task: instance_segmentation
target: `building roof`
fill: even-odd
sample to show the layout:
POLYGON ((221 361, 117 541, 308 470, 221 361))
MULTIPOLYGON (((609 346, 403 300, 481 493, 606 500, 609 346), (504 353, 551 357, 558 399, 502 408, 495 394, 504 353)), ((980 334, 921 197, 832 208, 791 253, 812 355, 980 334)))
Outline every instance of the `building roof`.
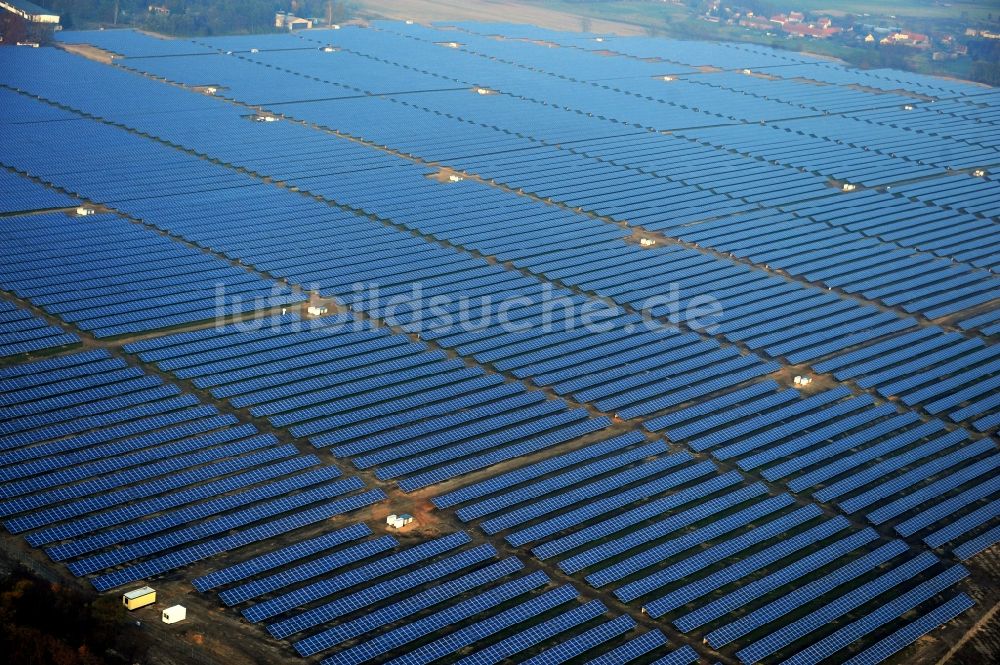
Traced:
POLYGON ((20 15, 30 20, 43 17, 48 20, 46 22, 59 22, 59 14, 34 3, 23 0, 0 0, 0 7, 7 10, 20 15))
POLYGON ((126 599, 132 600, 155 592, 155 590, 148 586, 144 586, 122 594, 126 599))

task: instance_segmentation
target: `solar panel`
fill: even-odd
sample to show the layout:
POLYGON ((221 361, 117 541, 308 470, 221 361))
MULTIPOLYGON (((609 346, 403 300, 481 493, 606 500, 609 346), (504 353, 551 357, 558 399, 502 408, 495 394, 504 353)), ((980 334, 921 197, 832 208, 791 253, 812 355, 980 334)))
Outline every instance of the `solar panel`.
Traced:
MULTIPOLYGON (((541 559, 545 559, 613 534, 632 525, 660 515, 672 509, 698 499, 704 499, 720 490, 738 483, 742 480, 738 473, 731 472, 687 488, 665 497, 658 498, 616 516, 577 530, 564 536, 538 545, 532 548, 532 554, 541 559)), ((570 572, 573 567, 567 559, 560 563, 560 567, 570 572)), ((699 508, 709 509, 709 502, 704 502, 699 508)), ((759 490, 755 486, 752 491, 759 490)))
MULTIPOLYGON (((658 563, 671 556, 724 534, 741 528, 762 517, 790 506, 794 501, 789 495, 781 495, 763 500, 677 538, 653 546, 587 576, 588 583, 598 587, 623 578, 658 563)), ((745 500, 753 497, 756 491, 744 493, 736 498, 745 500)), ((621 592, 625 595, 630 595, 627 590, 621 592)), ((638 584, 632 588, 639 590, 638 584)))
POLYGON ((495 587, 396 629, 386 631, 367 641, 338 652, 321 661, 326 665, 369 662, 370 660, 447 626, 453 625, 464 619, 481 613, 524 594, 547 583, 548 579, 543 572, 538 571, 495 587))
POLYGON ((333 593, 370 580, 468 543, 470 539, 466 533, 458 532, 435 540, 426 542, 325 580, 319 581, 244 609, 243 614, 246 619, 255 623, 275 616, 309 601, 325 597, 333 593))
POLYGON ((524 665, 541 665, 545 663, 562 663, 574 658, 581 656, 597 646, 623 634, 635 628, 636 624, 635 620, 625 614, 612 620, 599 625, 569 639, 556 646, 546 650, 526 661, 524 665))
POLYGON ((564 585, 555 588, 520 604, 497 613, 487 618, 455 630, 429 643, 407 652, 393 660, 401 665, 405 663, 426 663, 433 662, 460 649, 465 648, 519 624, 528 621, 571 601, 577 597, 577 592, 572 586, 564 585))
POLYGON ((287 620, 270 625, 268 629, 273 635, 280 638, 311 627, 323 622, 328 622, 378 600, 402 593, 415 587, 487 560, 496 556, 496 551, 491 545, 485 544, 477 547, 437 561, 406 574, 372 585, 361 590, 308 610, 287 620))
POLYGON ((181 567, 216 554, 281 535, 295 529, 376 503, 387 498, 384 492, 376 489, 339 499, 280 518, 259 524, 227 536, 207 541, 118 570, 95 577, 92 582, 98 591, 106 591, 121 585, 181 567))
POLYGON ((804 548, 813 546, 817 543, 848 527, 849 522, 839 516, 817 526, 791 536, 713 573, 695 582, 689 583, 674 591, 646 603, 643 607, 650 616, 657 617, 681 607, 727 584, 733 583, 766 566, 787 557, 804 548))
POLYGON ((961 565, 956 565, 891 600, 872 612, 857 620, 840 628, 826 637, 792 656, 789 660, 793 663, 817 663, 871 632, 904 614, 969 575, 961 565))
POLYGON ((666 648, 667 638, 658 630, 651 630, 587 662, 587 665, 622 665, 636 660, 658 649, 666 648))
POLYGON ((833 601, 794 621, 741 649, 737 653, 741 660, 748 661, 762 658, 795 641, 819 626, 826 625, 831 621, 860 606, 868 601, 907 580, 936 563, 936 557, 925 552, 876 578, 851 590, 833 601))
POLYGON ((199 592, 203 592, 250 577, 336 546, 371 535, 371 529, 363 524, 356 524, 342 528, 271 551, 253 558, 212 572, 194 579, 192 582, 199 592))
POLYGON ((513 556, 500 561, 455 579, 439 583, 422 591, 353 619, 327 629, 296 642, 294 646, 301 656, 309 656, 407 617, 455 597, 465 592, 482 587, 523 569, 523 564, 513 556))
POLYGON ((900 540, 891 541, 855 560, 838 568, 818 579, 814 580, 755 610, 737 620, 713 630, 705 638, 708 644, 716 648, 720 648, 764 625, 776 620, 788 613, 792 608, 802 606, 826 593, 863 575, 907 551, 907 546, 900 540))
POLYGON ((678 471, 661 476, 653 480, 627 489, 614 492, 610 496, 585 504, 578 508, 534 524, 505 536, 505 540, 516 547, 576 526, 582 522, 630 504, 639 499, 661 493, 716 471, 714 464, 706 461, 686 467, 678 471))
POLYGON ((283 570, 266 577, 259 578, 220 593, 219 597, 225 604, 230 606, 274 592, 290 586, 339 569, 392 549, 399 544, 391 536, 383 536, 372 540, 364 541, 338 551, 283 570))
POLYGON ((754 580, 672 621, 675 627, 685 633, 743 607, 766 594, 795 582, 804 576, 877 539, 877 534, 869 528, 841 539, 764 576, 754 580))
POLYGON ((811 504, 793 512, 760 525, 741 535, 712 547, 675 564, 663 568, 650 575, 622 586, 615 590, 615 596, 626 602, 650 593, 668 583, 682 579, 718 561, 742 552, 749 547, 768 540, 818 516, 822 511, 816 506, 811 504))
POLYGON ((501 641, 479 648, 474 652, 457 662, 462 665, 486 665, 502 662, 528 649, 573 629, 604 614, 607 609, 599 600, 593 600, 545 621, 537 623, 501 641))
POLYGON ((975 605, 974 601, 965 594, 961 593, 948 601, 875 643, 846 662, 846 665, 872 665, 883 662, 893 655, 929 632, 955 618, 975 605))

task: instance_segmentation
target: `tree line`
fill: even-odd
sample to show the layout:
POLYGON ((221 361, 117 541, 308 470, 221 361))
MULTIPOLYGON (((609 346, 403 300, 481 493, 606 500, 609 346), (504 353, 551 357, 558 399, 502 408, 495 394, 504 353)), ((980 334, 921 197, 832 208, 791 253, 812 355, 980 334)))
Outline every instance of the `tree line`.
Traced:
POLYGON ((141 28, 169 34, 190 35, 257 33, 274 32, 274 14, 279 11, 291 12, 300 16, 321 18, 324 22, 331 14, 334 22, 342 22, 358 13, 357 5, 343 0, 97 0, 40 0, 46 7, 61 15, 61 23, 65 29, 84 29, 99 26, 117 25, 141 28), (151 6, 161 8, 166 11, 150 11, 151 6))

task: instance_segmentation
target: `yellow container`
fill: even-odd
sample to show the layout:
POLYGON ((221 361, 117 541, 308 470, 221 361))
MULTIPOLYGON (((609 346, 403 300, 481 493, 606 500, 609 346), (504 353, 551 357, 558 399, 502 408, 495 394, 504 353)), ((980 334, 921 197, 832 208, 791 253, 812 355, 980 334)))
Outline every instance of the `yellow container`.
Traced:
POLYGON ((155 590, 146 586, 128 592, 122 595, 123 604, 129 611, 152 604, 156 602, 156 594, 155 590))

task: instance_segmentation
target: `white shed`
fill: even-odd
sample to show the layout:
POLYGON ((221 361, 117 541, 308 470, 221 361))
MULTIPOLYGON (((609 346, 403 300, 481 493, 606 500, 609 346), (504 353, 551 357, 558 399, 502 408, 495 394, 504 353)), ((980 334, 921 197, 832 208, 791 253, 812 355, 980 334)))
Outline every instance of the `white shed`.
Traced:
POLYGON ((180 605, 176 605, 171 607, 167 608, 162 611, 162 622, 168 624, 176 623, 186 619, 186 608, 180 605))

